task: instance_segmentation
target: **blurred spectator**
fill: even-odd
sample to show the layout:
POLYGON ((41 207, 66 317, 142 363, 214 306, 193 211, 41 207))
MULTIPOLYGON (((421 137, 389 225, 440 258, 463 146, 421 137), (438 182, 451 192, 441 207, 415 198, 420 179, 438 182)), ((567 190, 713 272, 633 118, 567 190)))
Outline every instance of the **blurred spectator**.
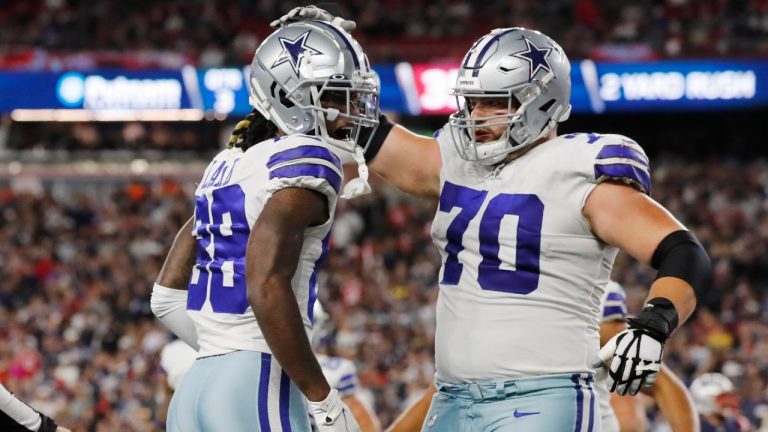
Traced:
MULTIPOLYGON (((645 0, 631 3, 603 0, 531 0, 505 1, 426 0, 370 2, 346 0, 337 3, 345 16, 358 22, 357 35, 373 62, 408 60, 427 61, 436 55, 459 58, 473 40, 494 27, 526 26, 540 30, 560 41, 571 57, 624 58, 722 56, 764 56, 768 51, 768 3, 761 0, 728 1, 720 0, 645 0)), ((57 69, 118 66, 123 67, 177 67, 183 64, 196 64, 204 67, 239 66, 249 63, 259 39, 270 33, 269 22, 302 2, 169 0, 158 2, 143 0, 125 2, 58 0, 0 1, 0 68, 50 68, 57 69)))

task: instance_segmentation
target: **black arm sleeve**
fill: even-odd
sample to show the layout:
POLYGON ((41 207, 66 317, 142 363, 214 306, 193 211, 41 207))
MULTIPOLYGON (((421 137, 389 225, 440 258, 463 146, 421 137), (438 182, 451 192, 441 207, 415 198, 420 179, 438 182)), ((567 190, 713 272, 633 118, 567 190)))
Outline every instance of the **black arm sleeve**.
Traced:
MULTIPOLYGON (((375 157, 381 148, 386 138, 394 125, 384 114, 380 114, 379 119, 379 124, 371 137, 370 142, 367 146, 364 154, 366 162, 371 162, 375 157)), ((365 141, 366 137, 361 137, 361 141, 365 141)))
POLYGON ((651 266, 658 270, 657 279, 666 276, 676 277, 684 280, 692 286, 697 293, 708 289, 711 281, 711 260, 699 241, 688 230, 680 230, 669 234, 659 243, 652 257, 651 266))

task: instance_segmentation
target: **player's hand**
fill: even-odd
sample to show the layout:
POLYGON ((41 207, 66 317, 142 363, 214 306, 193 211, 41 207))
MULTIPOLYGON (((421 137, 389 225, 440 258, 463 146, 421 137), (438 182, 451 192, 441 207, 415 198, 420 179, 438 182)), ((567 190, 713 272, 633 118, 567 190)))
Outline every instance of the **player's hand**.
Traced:
POLYGON ((654 384, 658 377, 663 349, 663 343, 641 329, 637 328, 630 328, 612 337, 599 352, 600 363, 595 364, 596 367, 610 361, 608 368, 608 384, 609 390, 620 395, 628 394, 633 395, 637 394, 641 387, 648 387, 654 384))
POLYGON ((359 432, 360 428, 357 422, 347 406, 340 398, 336 389, 332 389, 328 395, 323 401, 317 402, 308 401, 309 409, 310 414, 313 416, 319 432, 359 432))
POLYGON ((72 432, 68 429, 60 426, 58 427, 56 432, 72 432))
POLYGON ((313 5, 296 7, 278 19, 271 22, 270 24, 272 28, 278 28, 291 23, 309 20, 318 20, 327 22, 342 28, 346 32, 350 33, 356 28, 356 22, 332 15, 328 11, 313 5))

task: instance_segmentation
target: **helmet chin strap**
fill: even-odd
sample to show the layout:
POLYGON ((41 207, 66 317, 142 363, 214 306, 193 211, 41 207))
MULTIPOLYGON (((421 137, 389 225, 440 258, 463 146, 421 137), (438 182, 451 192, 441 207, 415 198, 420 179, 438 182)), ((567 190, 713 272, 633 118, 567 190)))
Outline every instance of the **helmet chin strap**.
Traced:
POLYGON ((346 199, 350 199, 370 193, 372 190, 368 181, 369 174, 367 164, 366 166, 363 149, 359 146, 356 146, 353 157, 358 165, 358 177, 351 180, 345 185, 343 192, 339 197, 346 199))

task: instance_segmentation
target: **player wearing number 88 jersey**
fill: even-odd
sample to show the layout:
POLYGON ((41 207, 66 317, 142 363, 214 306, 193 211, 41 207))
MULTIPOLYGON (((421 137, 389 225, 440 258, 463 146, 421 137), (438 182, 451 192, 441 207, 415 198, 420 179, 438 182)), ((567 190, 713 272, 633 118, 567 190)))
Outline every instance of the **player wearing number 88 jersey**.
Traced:
MULTIPOLYGON (((246 295, 246 247, 251 230, 267 201, 279 190, 298 187, 316 191, 327 197, 329 212, 332 216, 342 179, 340 153, 317 137, 304 135, 292 135, 270 139, 260 143, 250 151, 243 152, 238 149, 226 149, 210 163, 196 192, 195 223, 193 231, 198 243, 196 263, 190 280, 187 309, 197 328, 200 358, 223 354, 236 350, 271 352, 251 310, 246 295)), ((302 318, 307 328, 311 327, 313 306, 316 296, 316 273, 327 252, 327 242, 331 219, 326 223, 307 229, 292 284, 302 318)))
POLYGON ((312 326, 318 268, 326 255, 330 230, 343 179, 341 159, 356 159, 361 177, 348 183, 342 196, 351 197, 370 190, 363 158, 364 136, 370 137, 378 121, 378 83, 358 43, 338 28, 323 21, 288 25, 271 34, 258 48, 251 66, 250 91, 255 111, 237 126, 229 146, 212 160, 197 187, 194 217, 177 237, 153 291, 152 310, 178 335, 198 349, 198 358, 181 381, 169 407, 168 430, 176 432, 213 431, 276 431, 309 430, 308 411, 312 414, 321 432, 360 430, 346 405, 329 385, 309 345, 308 334, 312 326), (183 281, 188 281, 185 310, 195 327, 191 330, 184 316, 171 319, 179 305, 165 300, 177 298, 183 281))

